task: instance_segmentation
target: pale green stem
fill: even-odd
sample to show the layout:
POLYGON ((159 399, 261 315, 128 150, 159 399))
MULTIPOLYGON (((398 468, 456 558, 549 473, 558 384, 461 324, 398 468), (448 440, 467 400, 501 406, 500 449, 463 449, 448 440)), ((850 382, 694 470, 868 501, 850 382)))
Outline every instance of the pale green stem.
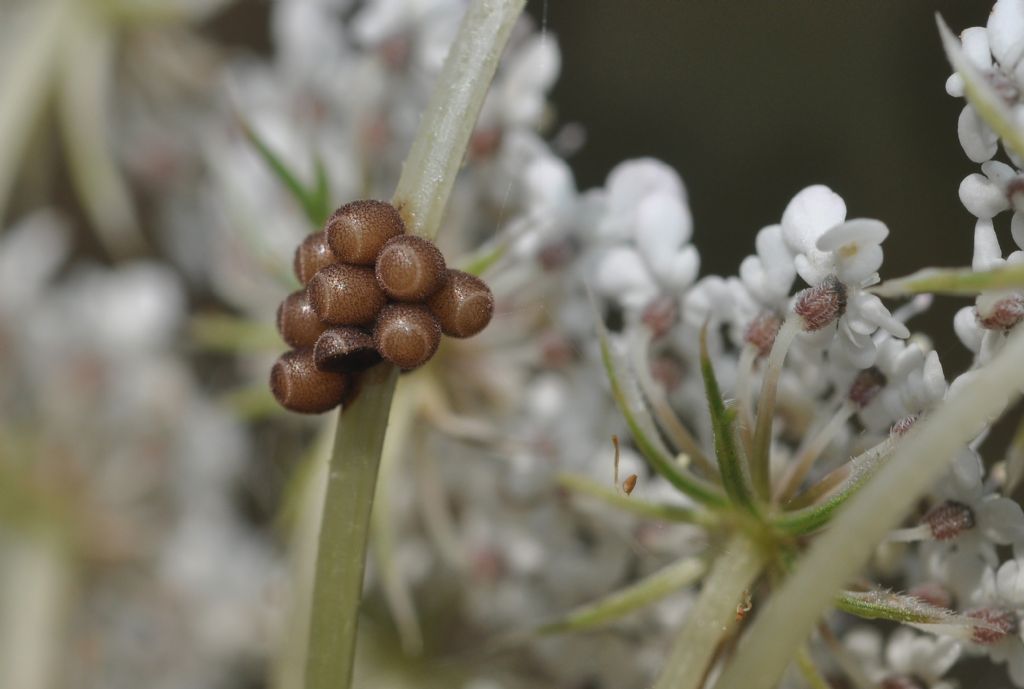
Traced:
POLYGON ((652 379, 648 355, 651 339, 649 331, 645 328, 636 328, 631 330, 634 334, 630 335, 629 345, 631 364, 641 390, 649 403, 655 419, 675 450, 687 454, 706 476, 713 477, 718 474, 718 468, 707 456, 671 407, 662 388, 652 379))
POLYGON ((39 123, 39 116, 52 90, 54 72, 60 49, 62 36, 69 23, 69 17, 72 6, 70 0, 36 0, 12 10, 0 32, 3 42, 0 46, 0 111, 0 218, 4 217, 20 163, 26 151, 33 130, 39 123))
POLYGON ((753 448, 752 434, 754 429, 752 403, 751 388, 753 381, 753 370, 759 353, 757 348, 748 344, 741 350, 736 377, 736 397, 738 405, 740 428, 740 436, 743 440, 748 456, 752 454, 753 448))
POLYGON ((831 689, 832 685, 824 678, 813 661, 811 654, 806 644, 798 650, 796 661, 801 674, 811 689, 831 689))
POLYGON ((462 155, 452 156, 453 151, 464 153, 506 42, 526 0, 476 0, 469 8, 458 37, 450 49, 437 85, 421 121, 392 201, 403 215, 409 233, 432 239, 437 235, 455 178, 462 161, 462 155))
POLYGON ((769 689, 775 686, 790 658, 831 603, 837 591, 862 568, 875 547, 947 469, 954 453, 1004 410, 1024 384, 1024 329, 1018 329, 989 364, 973 372, 970 380, 932 414, 918 422, 898 445, 893 456, 839 513, 830 526, 799 561, 791 575, 763 609, 744 636, 732 661, 716 685, 720 689, 769 689))
MULTIPOLYGON (((304 689, 349 689, 352 681, 358 613, 363 579, 370 514, 389 410, 398 371, 391 366, 380 366, 366 374, 359 396, 341 415, 330 467, 319 541, 304 689)), ((436 236, 456 174, 466 152, 468 141, 507 39, 526 0, 475 0, 470 6, 447 57, 428 109, 422 120, 392 201, 401 209, 411 233, 431 238, 436 236)))
POLYGON ((56 685, 66 651, 63 631, 71 589, 70 564, 65 543, 61 537, 45 529, 16 532, 0 540, 0 612, 0 686, 21 689, 48 689, 56 685))
POLYGON ((349 689, 354 664, 357 623, 363 581, 368 529, 379 464, 392 395, 397 377, 397 368, 382 365, 368 372, 360 396, 340 416, 334 449, 330 462, 318 546, 313 592, 313 602, 306 662, 305 689, 349 689))
POLYGON ((757 417, 751 461, 751 474, 756 492, 765 499, 769 496, 770 484, 770 451, 777 386, 785 358, 794 339, 801 329, 802 319, 792 314, 787 317, 776 336, 765 370, 758 406, 756 411, 757 417))
POLYGON ((693 509, 674 505, 648 502, 635 497, 631 497, 581 476, 569 474, 560 474, 557 479, 559 485, 575 493, 596 499, 610 506, 641 517, 665 521, 698 524, 709 527, 718 525, 720 520, 716 513, 702 509, 693 509))
POLYGON ((699 558, 687 558, 670 565, 634 583, 599 600, 582 606, 553 621, 540 626, 536 633, 545 634, 590 630, 610 623, 682 589, 699 579, 707 569, 705 561, 699 558))
POLYGON ((756 544, 742 532, 732 537, 714 563, 710 574, 704 579, 702 591, 677 637, 667 662, 655 684, 653 689, 697 689, 701 687, 719 646, 729 635, 737 624, 737 606, 741 604, 744 592, 749 589, 763 567, 764 559, 756 544))
POLYGON ((62 43, 58 76, 57 105, 73 183, 101 243, 112 257, 121 258, 139 253, 147 247, 139 229, 135 210, 127 184, 114 157, 110 131, 109 103, 113 96, 113 87, 115 48, 113 31, 88 3, 76 2, 73 16, 74 30, 66 32, 62 43))
POLYGON ((797 456, 787 469, 786 473, 776 489, 774 499, 776 503, 783 504, 793 496, 812 467, 816 460, 857 409, 851 402, 845 402, 833 416, 828 423, 817 432, 798 452, 797 456))
POLYGON ((322 426, 312 447, 288 479, 278 523, 289 528, 288 547, 289 587, 286 594, 288 615, 278 655, 274 663, 272 689, 303 689, 305 658, 312 608, 312 586, 314 581, 319 524, 326 487, 332 440, 336 433, 337 417, 322 426))

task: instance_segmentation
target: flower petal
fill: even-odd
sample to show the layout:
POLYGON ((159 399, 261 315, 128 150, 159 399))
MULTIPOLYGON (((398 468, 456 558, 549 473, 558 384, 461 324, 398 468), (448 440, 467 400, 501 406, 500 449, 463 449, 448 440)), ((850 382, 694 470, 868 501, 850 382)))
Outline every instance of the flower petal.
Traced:
POLYGON ((846 213, 845 203, 840 196, 824 185, 813 185, 802 190, 791 200, 784 211, 781 225, 784 239, 791 250, 798 253, 806 253, 813 249, 818 238, 828 230, 844 221, 846 213))

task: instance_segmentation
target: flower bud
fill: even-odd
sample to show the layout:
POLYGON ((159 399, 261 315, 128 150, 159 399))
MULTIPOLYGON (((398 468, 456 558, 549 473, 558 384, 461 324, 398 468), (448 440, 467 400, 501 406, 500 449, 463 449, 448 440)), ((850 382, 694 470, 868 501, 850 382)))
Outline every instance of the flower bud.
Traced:
POLYGON ((372 323, 386 302, 386 297, 378 285, 371 268, 337 263, 320 270, 308 284, 309 300, 320 318, 330 324, 339 325, 368 325, 372 323))
POLYGON ((270 386, 275 399, 285 408, 298 413, 321 413, 329 410, 340 404, 349 386, 350 378, 347 374, 321 371, 315 365, 312 348, 306 347, 288 352, 282 355, 273 366, 270 378, 270 386))
POLYGON ((331 250, 327 242, 326 233, 322 231, 307 236, 296 249, 293 262, 294 273, 302 285, 306 285, 317 272, 327 266, 337 262, 337 258, 331 250))
POLYGON ((437 321, 424 306, 418 305, 391 303, 384 308, 377 319, 373 335, 374 344, 380 355, 403 370, 413 369, 425 363, 433 356, 439 345, 441 337, 441 329, 437 321))
POLYGON ((973 628, 971 640, 979 644, 988 645, 996 643, 1012 634, 1016 634, 1019 628, 1019 619, 1013 611, 996 608, 982 608, 966 612, 966 616, 984 623, 973 628))
POLYGON ((754 318, 747 327, 744 333, 745 342, 755 347, 759 356, 764 357, 770 354, 773 344, 782 324, 780 317, 774 311, 763 311, 754 318))
POLYGON ((372 337, 361 329, 349 326, 327 328, 318 338, 313 349, 315 363, 318 369, 326 371, 349 372, 353 373, 367 369, 379 362, 381 358, 374 345, 372 337))
POLYGON ((819 285, 804 290, 797 294, 794 309, 795 313, 802 318, 805 331, 812 332, 819 330, 831 324, 845 313, 847 300, 847 287, 834 275, 829 275, 819 285))
POLYGON ((439 323, 444 334, 459 338, 469 337, 481 331, 490 322, 494 308, 494 298, 488 286, 480 279, 461 271, 449 269, 447 273, 443 285, 427 300, 427 304, 439 323))
POLYGON ((1011 295, 995 300, 979 298, 976 312, 978 324, 983 328, 991 330, 1008 330, 1018 324, 1024 317, 1024 296, 1018 295, 1011 295))
POLYGON ((922 523, 928 527, 936 540, 943 541, 951 540, 959 536, 962 532, 974 528, 976 524, 974 512, 969 506, 957 501, 948 500, 932 508, 922 519, 922 523))
POLYGON ((277 314, 277 327, 285 342, 292 347, 303 347, 312 346, 320 335, 328 326, 320 318, 309 301, 307 291, 303 289, 288 295, 280 305, 277 314))
POLYGON ((873 366, 859 372, 850 387, 847 395, 848 399, 861 408, 866 406, 882 391, 888 380, 881 370, 873 366))
POLYGON ((401 235, 392 238, 385 244, 378 254, 375 266, 375 272, 378 283, 386 294, 394 300, 407 302, 420 302, 436 292, 444 280, 446 267, 443 256, 434 244, 422 238, 410 235, 401 235))
POLYGON ((393 237, 405 233, 404 224, 397 210, 389 203, 372 200, 360 200, 345 205, 336 210, 327 221, 325 230, 329 246, 339 261, 356 265, 372 265, 384 244, 393 237))

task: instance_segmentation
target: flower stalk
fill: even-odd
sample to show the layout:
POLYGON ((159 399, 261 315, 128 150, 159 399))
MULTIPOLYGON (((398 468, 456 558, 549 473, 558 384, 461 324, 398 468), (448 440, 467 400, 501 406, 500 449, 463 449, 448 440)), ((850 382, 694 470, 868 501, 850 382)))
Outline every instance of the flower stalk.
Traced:
POLYGON ((745 590, 749 589, 764 565, 764 557, 756 543, 745 534, 737 533, 727 543, 713 565, 710 574, 705 578, 701 593, 675 641, 668 660, 653 689, 695 689, 701 687, 721 642, 730 634, 737 624, 737 608, 745 590))
MULTIPOLYGON (((358 396, 342 413, 331 458, 321 525, 313 591, 313 602, 306 661, 305 689, 350 689, 352 681, 358 618, 373 497, 392 397, 397 379, 397 370, 390 366, 380 366, 368 373, 358 396)), ((404 167, 392 202, 401 210, 409 233, 433 239, 437 234, 452 187, 485 96, 510 33, 526 0, 476 0, 469 8, 449 53, 404 167)))

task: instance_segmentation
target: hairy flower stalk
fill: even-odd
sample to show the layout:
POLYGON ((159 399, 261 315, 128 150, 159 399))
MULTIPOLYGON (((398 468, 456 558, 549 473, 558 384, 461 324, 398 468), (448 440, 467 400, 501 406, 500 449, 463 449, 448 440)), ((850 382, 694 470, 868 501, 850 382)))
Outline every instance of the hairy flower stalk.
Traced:
MULTIPOLYGON (((351 686, 358 616, 373 495, 397 371, 392 366, 382 366, 366 379, 359 395, 341 417, 331 459, 318 548, 306 666, 305 689, 347 689, 351 686)), ((432 238, 436 236, 450 192, 485 95, 509 35, 523 7, 525 0, 478 0, 471 5, 456 36, 402 172, 393 201, 400 210, 411 234, 432 238)))

